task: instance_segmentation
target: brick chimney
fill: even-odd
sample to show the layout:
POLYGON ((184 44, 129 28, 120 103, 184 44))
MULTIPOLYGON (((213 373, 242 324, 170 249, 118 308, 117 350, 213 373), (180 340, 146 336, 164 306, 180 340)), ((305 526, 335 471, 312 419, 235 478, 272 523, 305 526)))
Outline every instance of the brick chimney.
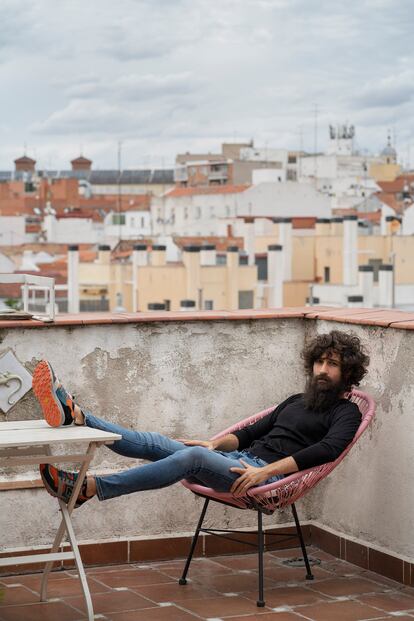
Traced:
POLYGON ((25 155, 21 157, 14 160, 16 172, 20 171, 27 172, 34 172, 35 170, 36 161, 29 157, 25 155))
POLYGON ((80 156, 70 161, 71 162, 72 168, 73 171, 84 170, 90 171, 92 166, 92 161, 82 156, 80 156))

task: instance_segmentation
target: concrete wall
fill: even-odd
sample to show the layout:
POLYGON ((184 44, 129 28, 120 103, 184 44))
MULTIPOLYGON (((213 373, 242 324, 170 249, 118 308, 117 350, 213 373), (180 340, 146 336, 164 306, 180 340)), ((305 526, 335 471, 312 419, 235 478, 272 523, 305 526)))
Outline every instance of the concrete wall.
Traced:
MULTIPOLYGON (((63 381, 76 395, 79 403, 101 416, 124 425, 145 430, 157 430, 174 437, 207 438, 235 422, 281 400, 303 383, 302 368, 295 364, 303 339, 303 321, 284 320, 280 321, 195 322, 134 324, 99 326, 1 331, 0 354, 10 348, 30 372, 41 358, 49 359, 63 381)), ((163 535, 191 531, 197 520, 201 502, 179 484, 165 490, 140 493, 101 503, 96 499, 75 512, 75 526, 80 540, 163 535)), ((58 505, 43 489, 1 491, 0 528, 2 549, 51 542, 58 520, 58 505), (36 515, 27 528, 26 515, 36 515)), ((209 522, 227 521, 231 513, 235 524, 254 526, 256 519, 253 513, 216 506, 209 513, 209 522)), ((121 458, 103 447, 94 462, 94 470, 121 469, 137 463, 121 458)), ((41 410, 30 392, 9 414, 8 419, 40 418, 41 410)), ((28 474, 15 472, 13 478, 27 478, 28 474)), ((31 478, 38 478, 38 473, 32 471, 31 478)), ((275 517, 267 521, 275 524, 275 517)))
MULTIPOLYGON (((366 344, 372 359, 369 375, 363 387, 374 396, 378 404, 375 422, 339 468, 297 505, 301 518, 314 520, 336 531, 413 560, 414 480, 412 457, 414 438, 414 419, 412 413, 414 401, 414 332, 409 330, 353 325, 303 319, 239 319, 235 321, 192 321, 50 327, 39 329, 3 329, 0 335, 0 355, 9 348, 31 372, 40 358, 48 358, 81 404, 108 419, 145 430, 157 429, 174 437, 208 437, 227 426, 302 389, 304 381, 299 355, 304 342, 315 334, 336 328, 355 331, 366 344)), ((75 525, 80 540, 164 536, 188 532, 196 521, 201 502, 177 484, 165 490, 140 493, 100 503, 96 498, 75 512, 75 525)), ((57 505, 43 489, 2 491, 0 517, 1 547, 8 548, 50 543, 58 520, 57 505), (36 515, 27 528, 26 515, 36 515)), ((254 526, 255 514, 217 506, 208 514, 209 525, 231 521, 234 525, 254 526)), ((115 455, 108 449, 101 449, 93 465, 96 471, 125 468, 132 463, 115 455)), ((30 392, 9 414, 9 419, 40 417, 40 409, 30 392)), ((265 518, 268 525, 291 520, 289 512, 265 518)), ((27 473, 14 472, 2 477, 27 478, 27 473)))
MULTIPOLYGON (((371 359, 370 370, 363 387, 376 399, 377 413, 372 425, 333 475, 320 484, 311 494, 308 506, 312 518, 333 529, 405 557, 414 559, 414 540, 412 535, 414 524, 414 475, 412 465, 414 434, 413 406, 414 402, 414 332, 374 327, 352 326, 354 332, 364 340, 369 348, 371 359)), ((331 322, 318 322, 310 327, 322 332, 333 329, 344 329, 344 325, 331 322)))

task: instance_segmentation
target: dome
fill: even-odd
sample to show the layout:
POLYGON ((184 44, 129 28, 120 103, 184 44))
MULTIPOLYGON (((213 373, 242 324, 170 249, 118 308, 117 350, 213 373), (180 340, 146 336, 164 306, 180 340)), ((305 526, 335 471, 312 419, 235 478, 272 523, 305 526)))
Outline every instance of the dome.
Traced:
POLYGON ((396 151, 392 146, 388 145, 381 151, 381 155, 384 156, 395 157, 397 156, 397 152, 396 151))

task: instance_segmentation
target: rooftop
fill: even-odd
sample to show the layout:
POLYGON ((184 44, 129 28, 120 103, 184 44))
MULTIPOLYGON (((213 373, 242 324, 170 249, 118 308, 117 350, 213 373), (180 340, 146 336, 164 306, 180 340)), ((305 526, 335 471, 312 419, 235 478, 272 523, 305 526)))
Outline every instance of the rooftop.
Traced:
MULTIPOLYGON (((46 357, 83 406, 122 424, 143 429, 155 429, 174 437, 208 437, 251 414, 276 403, 303 386, 305 378, 299 355, 304 343, 314 335, 335 328, 354 331, 369 349, 372 364, 361 388, 374 397, 378 411, 371 426, 333 474, 311 491, 297 506, 314 565, 315 581, 304 581, 304 569, 284 562, 300 556, 299 551, 269 548, 270 535, 292 527, 291 512, 284 510, 265 517, 265 608, 256 608, 256 558, 246 552, 256 520, 255 511, 241 511, 220 505, 209 508, 207 519, 210 527, 229 526, 246 531, 236 543, 202 534, 186 587, 176 584, 201 508, 200 500, 179 484, 161 491, 144 492, 101 503, 95 498, 74 513, 74 526, 89 576, 95 613, 104 621, 181 621, 226 619, 256 621, 345 621, 414 619, 414 544, 412 529, 414 476, 412 467, 414 383, 414 313, 376 309, 307 307, 229 312, 171 312, 63 315, 49 325, 34 320, 0 322, 1 351, 11 351, 30 373, 39 359, 46 357)), ((44 491, 37 471, 25 467, 1 475, 0 557, 14 550, 23 555, 49 547, 60 519, 57 502, 44 491)), ((6 598, 0 605, 0 621, 80 621, 85 619, 80 591, 72 565, 64 564, 51 577, 51 600, 38 604, 39 574, 22 575, 39 569, 25 566, 3 568, 0 584, 6 591, 6 598)), ((0 420, 40 419, 40 407, 30 391, 0 420)), ((132 462, 102 448, 96 455, 91 469, 96 473, 111 472, 130 466, 132 462)))
MULTIPOLYGON (((304 582, 304 569, 287 565, 286 561, 300 556, 300 549, 277 550, 265 553, 266 607, 258 609, 256 605, 257 557, 251 554, 237 554, 194 559, 191 568, 191 582, 184 587, 177 584, 183 565, 183 560, 102 566, 88 569, 87 573, 96 615, 103 621, 194 621, 198 620, 261 621, 323 621, 414 620, 414 589, 337 558, 311 545, 308 550, 312 558, 321 563, 313 567, 315 581, 304 582)), ((0 620, 5 621, 42 621, 46 619, 66 621, 83 621, 86 617, 79 581, 72 570, 54 572, 50 579, 50 591, 53 601, 39 603, 40 574, 23 575, 0 578, 0 587, 5 587, 5 596, 0 608, 0 620)))

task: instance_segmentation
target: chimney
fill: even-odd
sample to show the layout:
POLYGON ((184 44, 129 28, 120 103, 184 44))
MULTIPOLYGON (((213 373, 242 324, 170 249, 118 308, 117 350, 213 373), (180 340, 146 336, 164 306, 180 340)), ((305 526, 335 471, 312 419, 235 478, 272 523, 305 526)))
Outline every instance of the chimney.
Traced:
POLYGON ((335 217, 331 218, 331 235, 334 236, 342 236, 343 234, 343 218, 341 217, 335 217))
POLYGON ((349 308, 359 307, 363 306, 363 296, 361 295, 351 295, 347 297, 348 305, 349 308))
POLYGON ((194 311, 195 309, 196 304, 194 300, 190 300, 186 299, 180 301, 180 311, 194 311))
POLYGON ((216 246, 213 244, 203 244, 200 248, 200 262, 201 266, 212 266, 216 265, 216 246))
POLYGON ((15 171, 17 172, 21 171, 22 172, 34 172, 35 170, 36 161, 29 157, 25 155, 22 157, 18 158, 14 160, 15 166, 15 171))
POLYGON ((185 267, 186 289, 186 299, 195 300, 199 300, 199 290, 201 287, 200 252, 200 246, 192 245, 183 247, 183 263, 185 267))
POLYGON ((320 236, 326 236, 331 234, 331 220, 327 218, 317 218, 315 224, 315 235, 320 236))
POLYGON ((394 270, 392 264, 384 264, 379 266, 379 306, 384 307, 393 307, 394 295, 394 270))
POLYGON ((226 258, 227 262, 226 266, 227 270, 227 296, 228 310, 235 310, 239 308, 238 289, 238 280, 239 258, 239 250, 237 246, 228 246, 226 253, 226 258))
POLYGON ((352 215, 348 216, 344 216, 343 223, 343 285, 356 285, 358 281, 357 257, 358 227, 357 216, 352 215))
POLYGON ((98 264, 105 265, 109 265, 110 263, 110 253, 111 249, 109 245, 102 244, 104 245, 98 245, 98 264))
POLYGON ((86 158, 82 156, 82 155, 72 160, 71 159, 72 170, 75 171, 90 171, 92 167, 92 161, 87 158, 86 158))
POLYGON ((244 217, 244 247, 247 253, 248 257, 248 265, 255 265, 255 225, 253 217, 244 217))
POLYGON ((166 246, 164 245, 153 245, 152 247, 151 258, 151 265, 154 266, 165 266, 166 264, 166 246))
POLYGON ((80 308, 79 293, 79 245, 68 245, 68 280, 67 284, 68 288, 68 313, 79 313, 80 308))
POLYGON ((139 308, 139 301, 138 297, 139 285, 139 267, 146 266, 148 261, 147 250, 147 244, 137 244, 133 246, 132 259, 132 312, 137 312, 139 308))
POLYGON ((274 307, 279 308, 283 306, 283 268, 284 264, 283 255, 283 247, 278 244, 273 244, 268 246, 268 251, 267 255, 268 259, 268 278, 267 282, 269 287, 268 302, 269 307, 274 307))
POLYGON ((292 218, 281 218, 279 222, 279 242, 283 249, 283 281, 292 281, 292 218))
POLYGON ((358 267, 359 275, 359 287, 363 297, 363 306, 369 308, 373 308, 373 285, 374 269, 372 265, 362 265, 358 267))
POLYGON ((389 215, 385 217, 385 223, 386 235, 392 235, 399 234, 401 231, 401 220, 400 218, 396 216, 389 215))

